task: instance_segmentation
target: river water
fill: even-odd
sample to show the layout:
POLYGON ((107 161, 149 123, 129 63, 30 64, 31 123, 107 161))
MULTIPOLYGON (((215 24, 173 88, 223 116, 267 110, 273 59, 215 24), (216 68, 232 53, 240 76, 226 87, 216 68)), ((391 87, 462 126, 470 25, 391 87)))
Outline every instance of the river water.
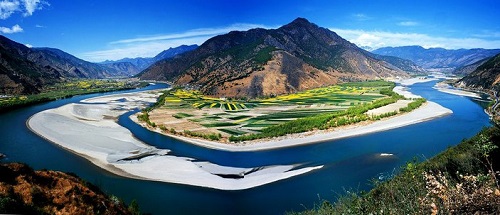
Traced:
MULTIPOLYGON (((40 104, 0 114, 0 152, 8 156, 2 162, 24 162, 36 169, 49 169, 75 173, 85 180, 95 184, 105 191, 114 195, 127 202, 137 200, 143 212, 157 214, 282 214, 287 211, 311 208, 322 200, 333 200, 346 190, 361 191, 371 189, 370 179, 378 178, 383 179, 398 171, 398 167, 415 158, 426 159, 431 157, 451 146, 458 144, 462 139, 471 137, 485 127, 491 125, 488 117, 483 110, 481 103, 468 98, 439 92, 431 87, 437 82, 428 82, 413 85, 409 88, 411 92, 453 110, 453 114, 433 120, 392 130, 349 138, 296 147, 254 152, 227 152, 203 148, 182 142, 147 130, 133 123, 128 117, 131 113, 119 117, 119 123, 132 131, 137 138, 155 147, 171 149, 173 154, 193 158, 227 166, 248 167, 287 164, 324 165, 321 169, 305 174, 251 189, 239 191, 222 191, 213 189, 124 178, 107 172, 95 166, 88 161, 64 150, 32 133, 26 126, 26 120, 32 115, 40 111, 96 96, 106 95, 111 93, 87 95, 40 104), (391 153, 395 156, 380 157, 380 153, 391 153)), ((141 90, 166 87, 158 83, 141 90)))

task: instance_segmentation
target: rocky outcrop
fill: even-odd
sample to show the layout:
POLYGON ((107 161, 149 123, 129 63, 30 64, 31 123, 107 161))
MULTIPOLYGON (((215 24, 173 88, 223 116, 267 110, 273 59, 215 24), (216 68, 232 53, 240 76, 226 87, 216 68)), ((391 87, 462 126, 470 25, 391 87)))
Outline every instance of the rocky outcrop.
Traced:
POLYGON ((111 198, 105 194, 97 187, 86 182, 74 175, 60 172, 47 170, 35 171, 26 165, 17 163, 0 164, 0 213, 44 214, 132 214, 117 198, 111 198))

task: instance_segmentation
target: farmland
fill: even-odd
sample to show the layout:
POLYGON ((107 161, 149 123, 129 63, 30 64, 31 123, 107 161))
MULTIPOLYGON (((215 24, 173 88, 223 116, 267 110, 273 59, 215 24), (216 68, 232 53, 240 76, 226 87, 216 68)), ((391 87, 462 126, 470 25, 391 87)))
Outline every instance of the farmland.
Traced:
MULTIPOLYGON (((225 142, 241 141, 281 136, 287 134, 334 127, 351 124, 368 120, 378 120, 382 118, 392 116, 404 111, 393 110, 386 112, 375 111, 367 114, 369 110, 376 109, 405 99, 392 91, 394 83, 382 81, 371 81, 342 84, 309 90, 287 95, 249 100, 239 100, 228 98, 215 98, 206 96, 198 91, 179 88, 175 88, 164 92, 155 105, 144 111, 148 113, 148 121, 150 125, 160 126, 164 132, 179 135, 199 137, 203 136, 220 137, 215 139, 225 142)), ((406 105, 411 101, 399 103, 406 105)), ((419 101, 417 107, 425 101, 419 101)), ((414 107, 415 102, 411 102, 414 107)))

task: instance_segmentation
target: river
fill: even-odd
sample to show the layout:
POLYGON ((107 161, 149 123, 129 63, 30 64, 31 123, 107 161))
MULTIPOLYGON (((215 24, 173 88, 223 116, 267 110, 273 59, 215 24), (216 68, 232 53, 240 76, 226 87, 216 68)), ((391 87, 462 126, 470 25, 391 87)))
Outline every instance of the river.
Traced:
MULTIPOLYGON (((454 114, 426 122, 387 131, 338 140, 296 147, 254 152, 227 152, 203 148, 176 140, 147 130, 133 123, 126 114, 119 118, 119 123, 132 131, 137 138, 159 148, 167 148, 172 150, 172 154, 194 158, 222 165, 244 167, 303 163, 307 165, 325 165, 321 169, 287 179, 251 189, 238 191, 226 191, 182 185, 124 178, 107 172, 95 166, 88 161, 64 150, 32 133, 26 126, 26 120, 32 115, 40 111, 91 97, 105 95, 110 93, 86 95, 31 106, 0 114, 0 152, 8 156, 1 162, 22 162, 30 165, 36 169, 49 169, 75 173, 85 180, 95 184, 105 191, 129 202, 134 199, 138 202, 142 211, 146 213, 165 214, 282 214, 286 211, 310 208, 324 199, 333 200, 346 190, 367 190, 371 188, 370 180, 374 178, 385 178, 396 172, 397 168, 414 158, 424 159, 429 158, 451 146, 458 144, 462 139, 472 137, 484 127, 492 125, 479 102, 463 97, 440 92, 432 88, 436 81, 412 85, 409 91, 452 110, 454 114), (395 156, 381 157, 379 153, 391 153, 395 156)), ((140 90, 159 88, 165 85, 157 84, 140 90)))

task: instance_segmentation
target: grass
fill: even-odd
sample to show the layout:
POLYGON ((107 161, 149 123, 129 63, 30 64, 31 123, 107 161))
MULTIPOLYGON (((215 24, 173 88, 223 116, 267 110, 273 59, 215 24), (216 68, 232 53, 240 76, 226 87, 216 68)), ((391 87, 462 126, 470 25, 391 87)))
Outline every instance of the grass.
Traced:
POLYGON ((366 193, 350 192, 340 197, 334 202, 324 201, 312 209, 301 212, 291 212, 287 214, 451 214, 496 214, 500 209, 500 194, 497 171, 500 170, 500 130, 497 126, 484 129, 471 139, 465 140, 456 146, 450 148, 427 161, 421 163, 409 162, 401 168, 400 172, 390 180, 384 182, 376 181, 372 190, 366 193))
POLYGON ((210 123, 202 124, 203 126, 211 128, 212 127, 221 127, 234 126, 238 125, 237 123, 225 122, 212 122, 214 123, 210 123))
POLYGON ((239 130, 227 128, 222 128, 217 130, 227 133, 231 135, 242 135, 248 133, 240 130, 239 130))

